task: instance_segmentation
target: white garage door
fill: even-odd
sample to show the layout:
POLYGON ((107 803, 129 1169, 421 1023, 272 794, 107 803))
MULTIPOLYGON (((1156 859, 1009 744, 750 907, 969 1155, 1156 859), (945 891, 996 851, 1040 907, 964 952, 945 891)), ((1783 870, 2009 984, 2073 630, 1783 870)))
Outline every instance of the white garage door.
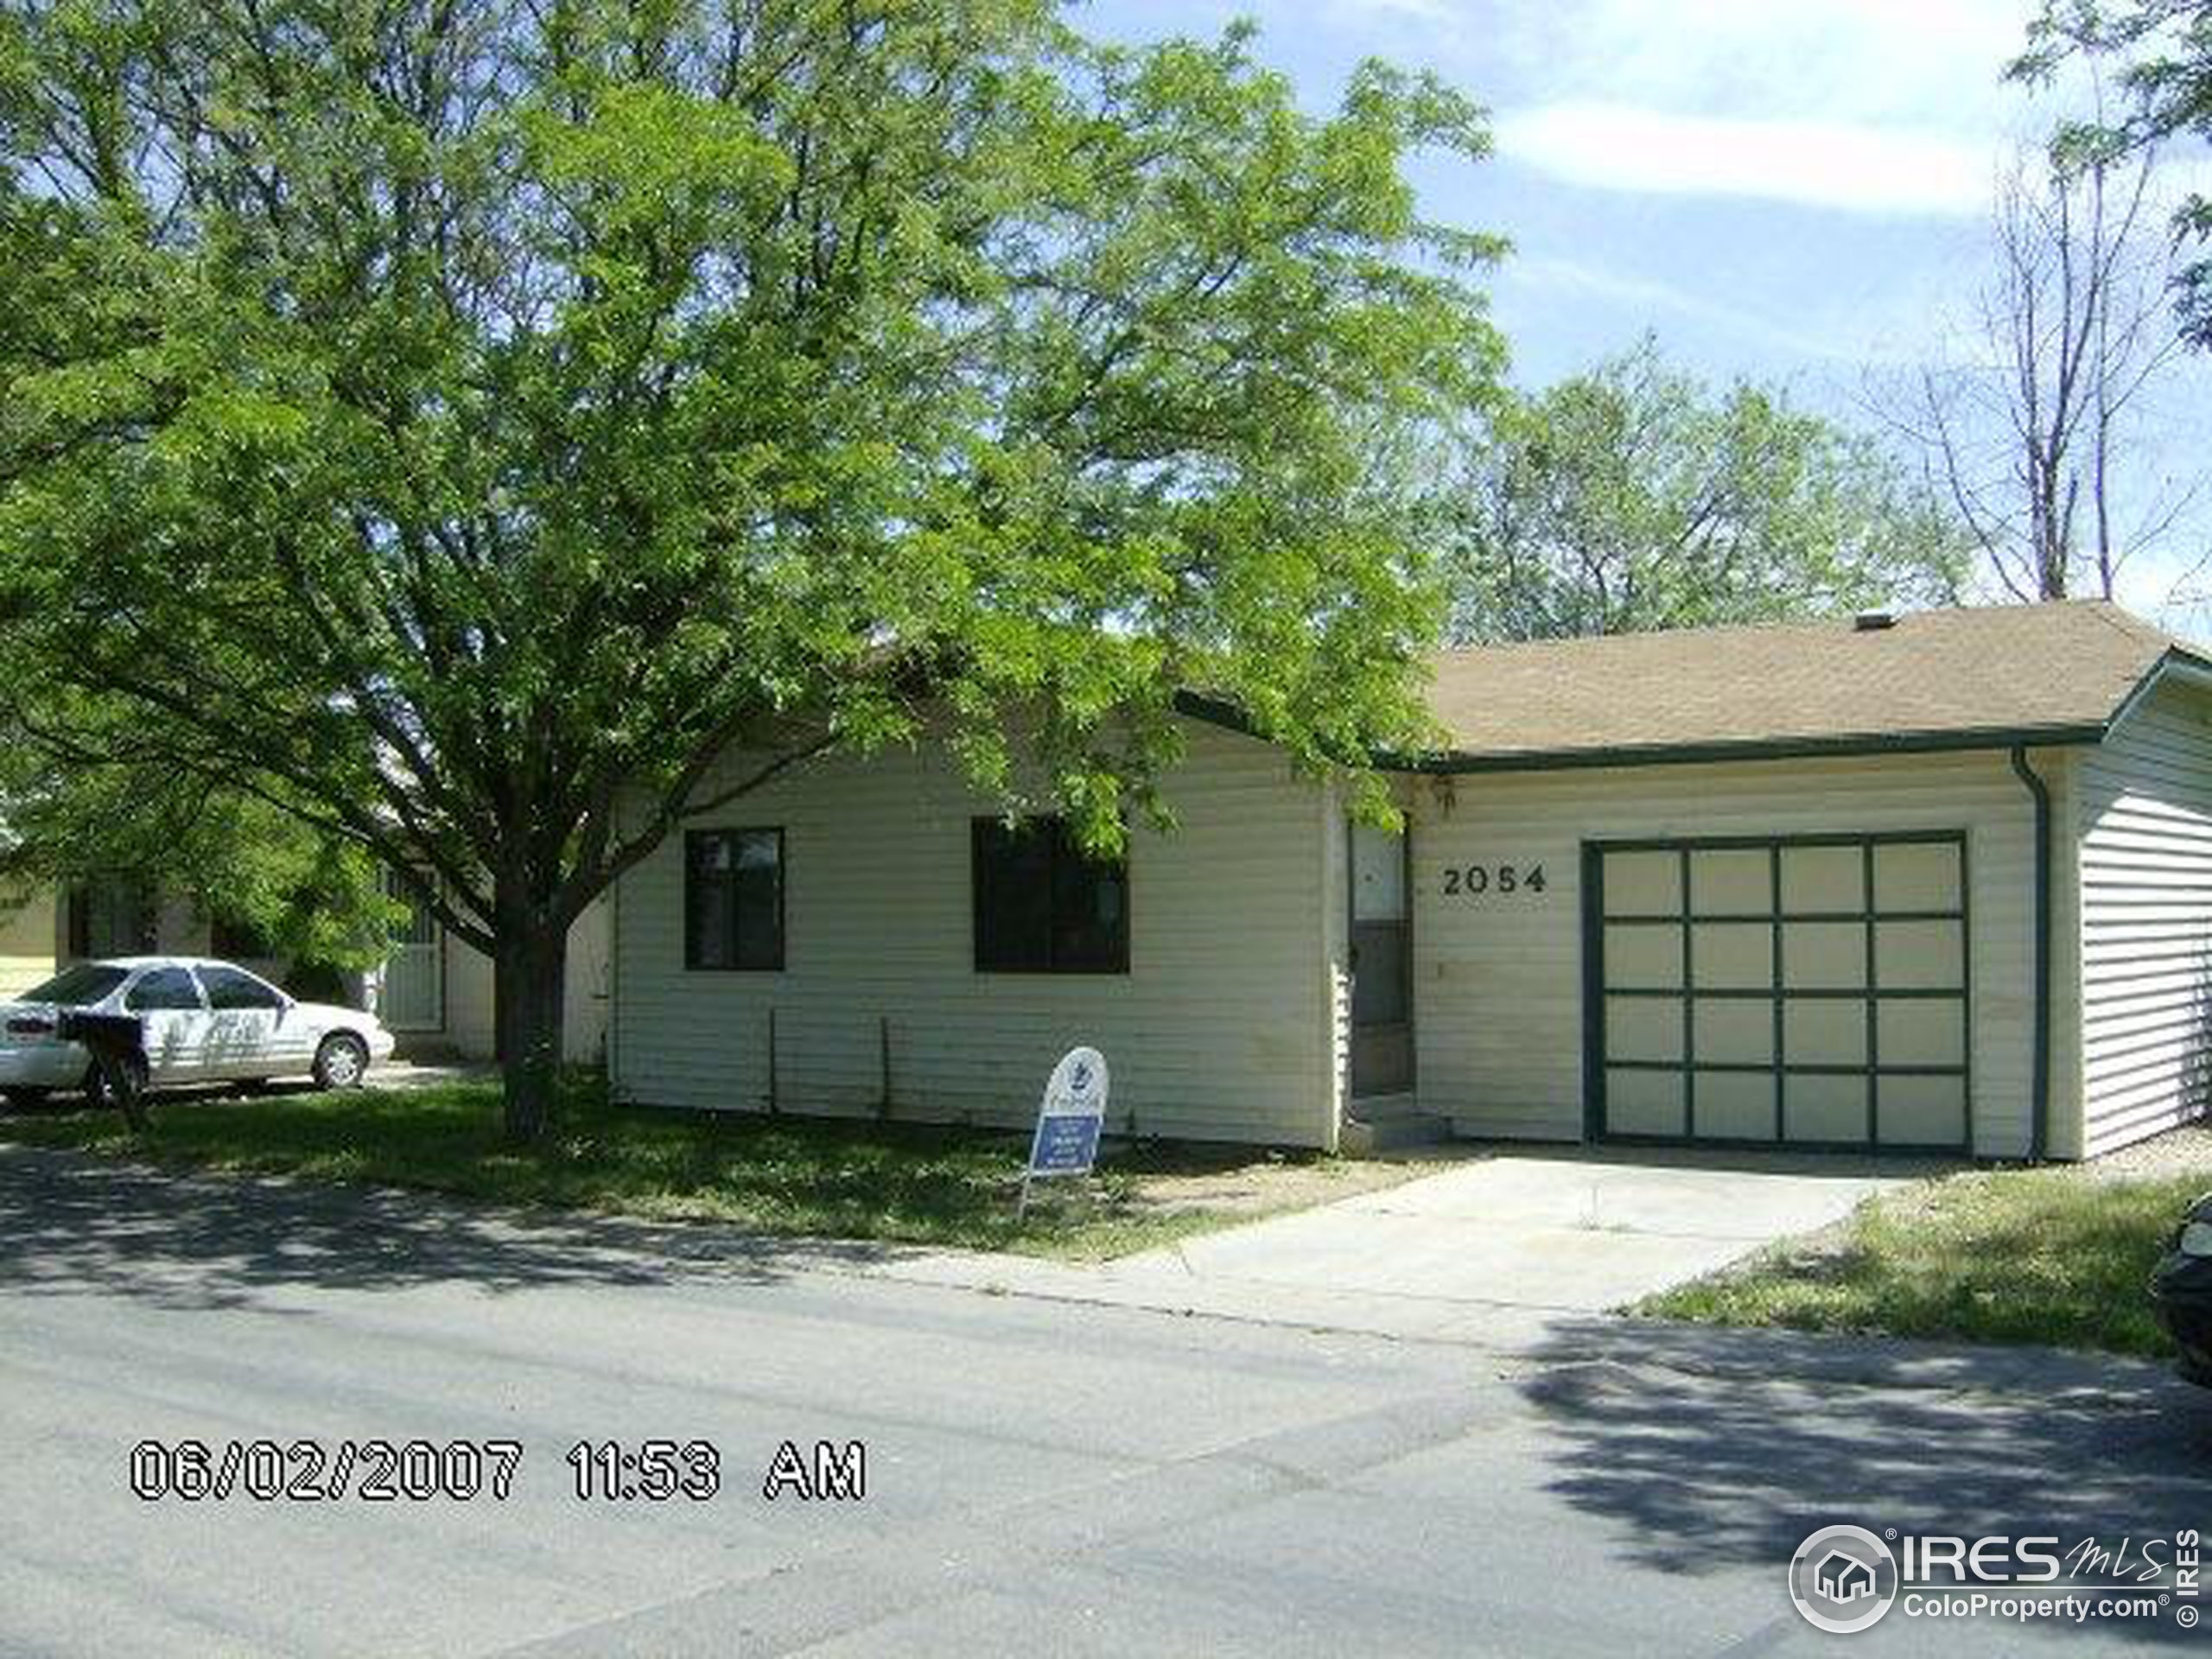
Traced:
POLYGON ((1968 1000, 1964 835, 1944 833, 1598 843, 1586 849, 1588 1061, 1592 1125, 1606 1137, 1680 1141, 1958 1150, 1968 1144, 1968 1000))

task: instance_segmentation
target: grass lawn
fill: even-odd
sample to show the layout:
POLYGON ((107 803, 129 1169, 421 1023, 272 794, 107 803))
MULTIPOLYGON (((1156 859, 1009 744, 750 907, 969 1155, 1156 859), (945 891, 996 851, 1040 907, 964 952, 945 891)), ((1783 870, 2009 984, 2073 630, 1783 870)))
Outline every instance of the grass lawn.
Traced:
POLYGON ((1025 1220, 1013 1216, 1027 1135, 993 1131, 794 1117, 631 1109, 610 1105, 595 1083, 566 1085, 556 1136, 545 1147, 519 1151, 500 1137, 497 1083, 472 1080, 417 1088, 335 1094, 273 1093, 240 1098, 152 1097, 153 1131, 137 1137, 112 1113, 80 1110, 0 1116, 0 1141, 210 1169, 412 1187, 519 1205, 541 1205, 657 1218, 713 1219, 766 1233, 903 1241, 1089 1260, 1123 1254, 1273 1211, 1347 1195, 1416 1172, 1404 1166, 1170 1143, 1107 1148, 1092 1182, 1043 1182, 1025 1220))
POLYGON ((2190 1202, 2212 1186, 2212 1171, 2121 1179, 2088 1167, 2049 1167, 1959 1173, 1904 1186, 1873 1198, 1838 1226, 1778 1245, 1747 1262, 1649 1299, 1635 1311, 1662 1317, 1717 1323, 2055 1345, 2161 1357, 2174 1351, 2152 1315, 2146 1281, 2166 1237, 2190 1202))

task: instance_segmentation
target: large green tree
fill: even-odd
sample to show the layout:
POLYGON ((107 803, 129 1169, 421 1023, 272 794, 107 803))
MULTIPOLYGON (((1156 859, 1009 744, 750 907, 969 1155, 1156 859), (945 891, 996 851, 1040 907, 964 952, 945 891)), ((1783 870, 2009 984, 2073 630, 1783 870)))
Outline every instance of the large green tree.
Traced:
POLYGON ((1634 349, 1535 393, 1510 396, 1474 445, 1466 487, 1450 519, 1451 634, 1460 642, 1516 640, 1777 620, 1952 597, 1964 572, 1968 546, 1960 526, 1872 441, 1791 405, 1781 390, 1741 382, 1718 392, 1668 362, 1649 338, 1634 349))
POLYGON ((1325 119, 1250 60, 1244 35, 1128 50, 1087 43, 1043 0, 5 0, 0 22, 0 674, 55 753, 125 752, 252 795, 406 872, 452 931, 494 957, 510 1130, 542 1133, 560 1040, 563 937, 582 906, 685 820, 817 753, 906 740, 938 720, 979 782, 1013 791, 1010 727, 1092 837, 1109 840, 1175 753, 1179 688, 1226 696, 1316 768, 1421 735, 1407 670, 1434 620, 1409 508, 1421 438, 1488 393, 1502 353, 1470 278, 1493 244, 1423 224, 1402 168, 1413 149, 1484 149, 1479 111, 1433 82, 1369 65, 1325 119), (714 768, 733 743, 753 758, 734 779, 714 768))
MULTIPOLYGON (((2120 65, 2119 83, 2130 99, 2123 115, 2073 122, 2062 128, 2056 148, 2058 163, 2069 169, 2109 166, 2121 155, 2145 151, 2183 133, 2212 143, 2212 0, 2045 0, 2030 29, 2030 48, 2011 67, 2015 79, 2049 81, 2068 60, 2082 55, 2120 65)), ((2183 336, 2199 349, 2212 349, 2212 257, 2199 257, 2184 264, 2176 280, 2183 336)), ((2212 196, 2201 189, 2188 192, 2173 214, 2177 241, 2202 246, 2212 240, 2212 196)))

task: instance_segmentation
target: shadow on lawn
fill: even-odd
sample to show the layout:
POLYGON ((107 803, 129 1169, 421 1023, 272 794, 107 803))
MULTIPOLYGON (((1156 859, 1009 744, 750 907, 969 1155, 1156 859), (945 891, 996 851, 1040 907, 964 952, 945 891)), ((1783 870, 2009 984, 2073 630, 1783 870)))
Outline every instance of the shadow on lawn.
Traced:
POLYGON ((700 1275, 766 1284, 805 1269, 888 1260, 899 1246, 748 1236, 732 1229, 597 1217, 543 1217, 393 1189, 236 1176, 200 1177, 60 1152, 0 1145, 0 1294, 110 1294, 183 1309, 251 1305, 261 1293, 290 1288, 388 1289, 455 1280, 497 1291, 557 1284, 658 1284, 700 1275))
MULTIPOLYGON (((1640 1321, 1593 1321, 1558 1329, 1522 1390, 1551 1425, 1552 1490, 1576 1509, 1613 1525, 1624 1551, 1641 1564, 1688 1576, 1758 1560, 1782 1566, 1812 1530, 1838 1522, 1902 1534, 2058 1535, 2062 1553, 2086 1536, 2115 1550, 2120 1538, 2169 1540, 2212 1511, 2212 1392, 2190 1387, 2148 1362, 2031 1350, 1974 1350, 1640 1321)), ((2147 1643, 2202 1641, 2167 1616, 2094 1621, 2103 1634, 2147 1643)), ((2055 1633, 2078 1628, 2060 1621, 2024 1628, 2055 1633)))

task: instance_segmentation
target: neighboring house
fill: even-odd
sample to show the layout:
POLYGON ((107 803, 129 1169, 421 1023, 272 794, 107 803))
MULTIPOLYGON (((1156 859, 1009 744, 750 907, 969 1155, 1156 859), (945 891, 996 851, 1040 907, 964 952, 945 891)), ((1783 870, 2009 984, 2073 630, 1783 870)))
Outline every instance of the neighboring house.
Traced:
MULTIPOLYGON (((289 978, 289 964, 259 941, 207 917, 188 899, 160 896, 146 884, 117 880, 83 884, 59 895, 38 890, 16 911, 0 910, 0 998, 17 994, 50 976, 59 964, 88 958, 156 953, 210 956, 234 961, 281 984, 289 978)), ((342 999, 366 1007, 402 1039, 402 1052, 426 1058, 492 1058, 495 1053, 492 965, 486 957, 449 937, 426 910, 416 906, 385 964, 349 982, 342 999)), ((607 1020, 607 905, 588 909, 570 931, 565 1051, 574 1063, 595 1063, 602 1053, 607 1020)))
POLYGON ((54 963, 55 919, 54 895, 44 888, 0 888, 0 1001, 10 999, 51 976, 54 963))
POLYGON ((2106 1151, 2204 1113, 2212 982, 2212 661, 2107 604, 2081 601, 1782 627, 1619 637, 1441 654, 1428 693, 1450 750, 1395 765, 1406 837, 1349 824, 1341 802, 1216 704, 1189 699, 1187 759, 1164 785, 1179 828, 1133 832, 1126 861, 1090 866, 1052 820, 1010 830, 938 746, 819 761, 697 823, 626 875, 615 892, 609 1067, 618 1095, 643 1103, 1025 1123, 1054 1059, 1078 1041, 1106 1052, 1116 1131, 1332 1147, 1412 1112, 1485 1138, 1955 1151, 2071 1159, 2106 1151))

